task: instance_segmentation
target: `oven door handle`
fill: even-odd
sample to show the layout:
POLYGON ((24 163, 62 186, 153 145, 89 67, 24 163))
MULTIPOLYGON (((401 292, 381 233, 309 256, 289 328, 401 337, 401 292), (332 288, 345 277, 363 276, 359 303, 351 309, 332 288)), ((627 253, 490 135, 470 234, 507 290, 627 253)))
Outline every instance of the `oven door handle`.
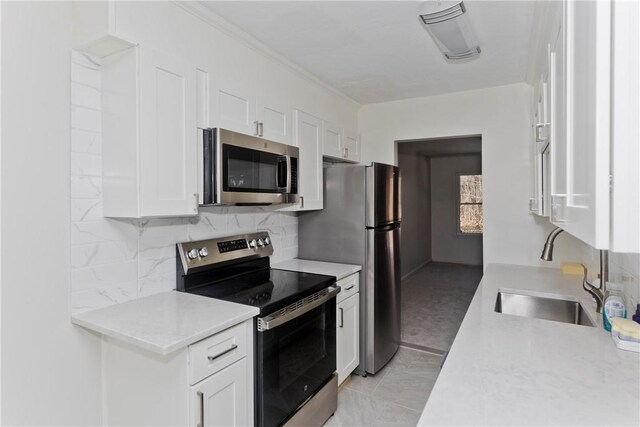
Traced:
POLYGON ((257 319, 257 328, 259 332, 272 329, 290 321, 322 305, 337 295, 342 289, 336 285, 327 288, 321 291, 291 305, 270 315, 257 319))

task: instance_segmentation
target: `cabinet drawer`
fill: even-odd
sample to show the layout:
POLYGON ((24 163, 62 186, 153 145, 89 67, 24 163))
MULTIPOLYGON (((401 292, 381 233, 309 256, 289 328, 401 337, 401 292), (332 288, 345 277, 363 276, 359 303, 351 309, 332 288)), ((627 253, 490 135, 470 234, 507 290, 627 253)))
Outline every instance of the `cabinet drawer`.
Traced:
POLYGON ((248 329, 245 322, 235 326, 194 344, 189 347, 189 380, 192 385, 245 357, 247 353, 248 329))
POLYGON ((359 273, 356 273, 337 281, 337 285, 341 287, 341 292, 337 296, 336 302, 338 303, 342 301, 359 292, 359 273))

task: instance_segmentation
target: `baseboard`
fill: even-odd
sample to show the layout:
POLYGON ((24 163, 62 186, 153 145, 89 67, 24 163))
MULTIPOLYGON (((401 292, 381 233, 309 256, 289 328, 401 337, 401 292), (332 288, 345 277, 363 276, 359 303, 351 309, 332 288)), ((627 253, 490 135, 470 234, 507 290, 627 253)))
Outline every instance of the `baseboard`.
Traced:
POLYGON ((419 270, 429 263, 433 261, 431 260, 427 260, 403 276, 401 277, 401 281, 404 280, 414 274, 419 270))
POLYGON ((473 268, 483 267, 483 264, 476 264, 458 263, 443 261, 432 260, 429 262, 436 264, 441 264, 453 266, 466 267, 475 267, 473 268))

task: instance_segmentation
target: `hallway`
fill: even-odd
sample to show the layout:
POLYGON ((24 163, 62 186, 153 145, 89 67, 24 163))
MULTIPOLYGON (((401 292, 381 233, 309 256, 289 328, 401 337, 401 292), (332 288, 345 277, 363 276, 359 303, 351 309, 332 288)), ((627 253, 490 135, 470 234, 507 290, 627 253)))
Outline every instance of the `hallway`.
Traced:
POLYGON ((482 276, 482 267, 442 263, 429 263, 402 281, 402 315, 401 338, 403 345, 412 346, 418 346, 424 350, 428 349, 443 353, 449 351, 457 332, 482 276))

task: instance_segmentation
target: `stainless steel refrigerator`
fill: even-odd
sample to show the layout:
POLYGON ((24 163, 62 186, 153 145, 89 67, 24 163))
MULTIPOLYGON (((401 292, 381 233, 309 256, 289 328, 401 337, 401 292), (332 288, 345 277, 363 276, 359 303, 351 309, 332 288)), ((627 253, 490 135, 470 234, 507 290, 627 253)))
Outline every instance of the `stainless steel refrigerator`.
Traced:
POLYGON ((398 167, 374 162, 371 166, 349 165, 335 165, 324 168, 324 210, 301 213, 299 217, 299 258, 362 265, 363 269, 360 274, 360 363, 358 373, 376 373, 391 359, 399 347, 401 315, 400 286, 400 248, 399 244, 401 219, 400 202, 400 173, 398 167))

